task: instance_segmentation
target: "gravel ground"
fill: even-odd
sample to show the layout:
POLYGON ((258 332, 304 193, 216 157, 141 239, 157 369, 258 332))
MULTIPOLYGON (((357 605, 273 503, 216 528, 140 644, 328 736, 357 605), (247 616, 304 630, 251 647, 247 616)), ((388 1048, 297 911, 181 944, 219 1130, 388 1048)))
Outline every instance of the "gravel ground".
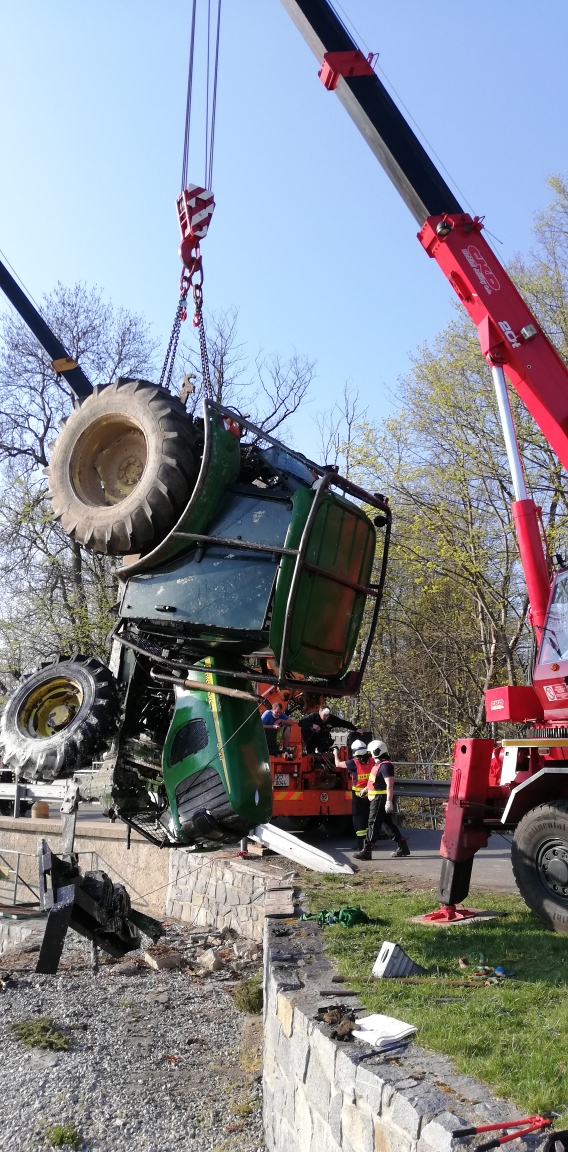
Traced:
POLYGON ((206 937, 174 924, 167 926, 164 940, 183 955, 183 968, 151 972, 139 952, 116 964, 102 964, 96 976, 90 970, 90 946, 70 931, 58 976, 34 975, 36 956, 24 951, 2 957, 2 975, 13 974, 0 994, 1 1093, 0 1106, 0 1149, 12 1152, 39 1152, 52 1147, 45 1133, 50 1125, 71 1123, 81 1138, 83 1152, 200 1152, 264 1152, 261 1113, 260 1018, 239 1014, 228 991, 233 983, 258 970, 258 962, 227 958, 219 972, 197 975, 196 950, 214 945, 231 951, 234 942, 212 934, 206 937), (9 1031, 9 1023, 48 1016, 70 1040, 70 1051, 29 1049, 9 1031))

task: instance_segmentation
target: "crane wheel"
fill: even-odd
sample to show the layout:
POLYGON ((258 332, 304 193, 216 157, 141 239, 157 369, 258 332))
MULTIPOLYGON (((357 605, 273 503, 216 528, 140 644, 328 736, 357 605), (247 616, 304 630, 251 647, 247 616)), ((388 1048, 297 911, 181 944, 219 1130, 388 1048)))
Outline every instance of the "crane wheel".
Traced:
POLYGON ((159 543, 174 525, 190 496, 196 471, 195 437, 192 420, 179 400, 149 381, 121 378, 79 402, 70 417, 64 420, 46 471, 54 516, 71 538, 92 551, 112 555, 137 554, 159 543))
POLYGON ((540 805, 529 811, 519 823, 514 835, 511 854, 514 876, 521 895, 530 909, 547 927, 560 934, 568 934, 568 800, 540 805))
POLYGON ((108 668, 95 658, 78 655, 47 664, 24 679, 7 698, 0 721, 0 756, 5 766, 17 772, 23 780, 49 782, 58 777, 70 776, 75 771, 88 765, 114 727, 118 710, 118 696, 115 680, 108 668))

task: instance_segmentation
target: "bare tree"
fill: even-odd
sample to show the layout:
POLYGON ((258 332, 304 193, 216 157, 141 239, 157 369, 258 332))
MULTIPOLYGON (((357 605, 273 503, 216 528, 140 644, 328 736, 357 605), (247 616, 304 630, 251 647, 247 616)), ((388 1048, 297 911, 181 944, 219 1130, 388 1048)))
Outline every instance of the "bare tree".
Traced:
MULTIPOLYGON (((213 395, 213 399, 246 415, 268 433, 288 434, 287 422, 305 400, 315 373, 315 364, 308 357, 295 354, 285 361, 276 354, 269 355, 259 352, 252 361, 247 357, 244 345, 238 341, 237 327, 238 315, 236 308, 226 312, 209 314, 206 321, 207 343, 213 395)), ((187 375, 192 376, 194 381, 194 392, 189 396, 188 410, 199 413, 202 401, 206 394, 200 357, 195 349, 184 346, 181 351, 180 360, 187 375)))
MULTIPOLYGON (((111 609, 117 595, 109 558, 91 554, 69 539, 52 517, 42 467, 47 464, 49 443, 55 439, 60 420, 71 412, 72 400, 66 383, 54 373, 48 357, 22 320, 8 312, 3 318, 0 358, 0 556, 3 577, 0 598, 0 678, 9 680, 10 673, 57 651, 105 655, 105 638, 112 620, 111 609)), ((79 361, 94 384, 104 384, 118 375, 151 377, 154 373, 156 346, 143 319, 105 301, 99 291, 80 284, 70 289, 59 285, 43 302, 43 314, 72 356, 79 361)))

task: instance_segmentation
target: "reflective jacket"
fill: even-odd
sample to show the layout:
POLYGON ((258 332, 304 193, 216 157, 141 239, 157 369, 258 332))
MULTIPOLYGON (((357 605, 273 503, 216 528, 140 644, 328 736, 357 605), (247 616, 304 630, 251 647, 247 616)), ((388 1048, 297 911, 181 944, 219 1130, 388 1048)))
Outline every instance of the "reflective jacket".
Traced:
POLYGON ((365 762, 353 757, 351 762, 355 765, 356 773, 353 780, 352 789, 355 795, 360 795, 363 790, 367 785, 371 768, 371 761, 370 759, 365 762))
POLYGON ((368 795, 370 799, 387 794, 386 781, 386 777, 394 777, 394 770, 390 760, 384 760, 374 764, 369 774, 368 795), (382 771, 386 768, 386 772, 382 771))

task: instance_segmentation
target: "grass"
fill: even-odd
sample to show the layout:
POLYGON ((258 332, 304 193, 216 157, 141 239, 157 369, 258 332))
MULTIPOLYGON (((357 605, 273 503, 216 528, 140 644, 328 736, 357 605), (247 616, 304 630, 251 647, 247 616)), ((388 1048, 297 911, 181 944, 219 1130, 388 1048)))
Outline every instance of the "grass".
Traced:
POLYGON ((262 1013, 263 1003, 262 974, 258 973, 249 979, 243 981, 236 985, 233 991, 233 999, 237 1010, 248 1013, 252 1015, 256 1015, 262 1013))
POLYGON ((49 1126, 45 1132, 46 1138, 53 1148, 66 1148, 79 1149, 82 1143, 82 1139, 80 1135, 74 1128, 72 1124, 68 1123, 64 1124, 57 1124, 49 1126))
POLYGON ((548 932, 527 909, 520 897, 495 894, 469 899, 470 905, 508 913, 501 919, 443 929, 409 923, 409 918, 431 910, 435 905, 432 890, 416 891, 419 886, 391 876, 317 877, 306 873, 305 882, 311 912, 358 903, 376 923, 346 929, 338 925, 324 928, 328 949, 338 969, 359 992, 362 1002, 370 1011, 387 1013, 417 1026, 417 1043, 450 1056, 458 1072, 474 1075, 530 1113, 556 1114, 568 1122, 568 938, 548 932), (370 982, 371 967, 384 940, 394 941, 427 970, 427 977, 415 985, 389 979, 370 982), (450 981, 466 979, 481 957, 490 966, 502 965, 517 975, 499 985, 458 986, 450 981), (459 957, 468 956, 468 969, 460 968, 459 957))
POLYGON ((8 1025, 9 1030, 28 1047, 34 1047, 53 1050, 68 1051, 70 1046, 68 1037, 59 1031, 52 1019, 45 1017, 38 1017, 12 1023, 8 1025))

